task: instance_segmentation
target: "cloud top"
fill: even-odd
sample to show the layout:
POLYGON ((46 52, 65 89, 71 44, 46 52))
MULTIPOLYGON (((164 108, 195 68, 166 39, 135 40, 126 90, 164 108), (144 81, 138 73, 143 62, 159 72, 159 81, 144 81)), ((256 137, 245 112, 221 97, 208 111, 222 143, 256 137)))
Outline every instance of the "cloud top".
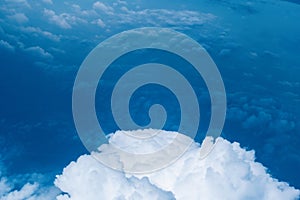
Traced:
MULTIPOLYGON (((240 147, 239 143, 231 143, 223 138, 218 138, 215 146, 211 153, 204 159, 199 158, 201 149, 199 144, 194 142, 183 156, 174 163, 166 168, 147 174, 142 174, 138 175, 125 173, 108 168, 99 162, 91 155, 83 155, 77 161, 72 163, 64 169, 63 174, 57 177, 55 185, 67 194, 58 196, 58 200, 62 200, 73 199, 71 200, 84 199, 90 200, 99 199, 193 199, 198 200, 204 198, 210 200, 221 199, 297 199, 300 195, 300 191, 290 186, 286 183, 273 178, 266 172, 266 168, 261 164, 255 161, 254 151, 247 151, 240 147)), ((129 132, 119 131, 111 135, 107 146, 119 144, 118 146, 131 151, 135 148, 139 153, 144 149, 146 152, 155 148, 160 148, 170 142, 172 135, 180 133, 163 131, 163 134, 159 134, 161 143, 157 142, 143 145, 135 139, 128 139, 128 137, 139 134, 148 134, 153 136, 157 130, 148 129, 143 131, 133 131, 129 132)), ((208 137, 206 142, 210 142, 208 137)))

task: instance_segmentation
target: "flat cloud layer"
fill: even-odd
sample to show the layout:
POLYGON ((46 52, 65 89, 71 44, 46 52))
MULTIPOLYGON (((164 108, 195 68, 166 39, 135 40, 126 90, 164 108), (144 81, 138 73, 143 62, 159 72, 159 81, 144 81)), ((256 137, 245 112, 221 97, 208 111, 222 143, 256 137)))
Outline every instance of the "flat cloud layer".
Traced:
MULTIPOLYGON (((209 155, 203 159, 199 159, 200 151, 200 144, 193 142, 192 144, 184 155, 174 163, 166 168, 151 173, 140 175, 124 173, 107 167, 100 163, 92 155, 83 155, 77 161, 70 164, 64 170, 62 175, 58 176, 55 182, 56 186, 66 193, 57 197, 58 200, 66 200, 70 199, 74 200, 119 199, 193 199, 197 200, 202 199, 210 200, 219 199, 270 199, 274 200, 279 199, 296 199, 300 197, 300 191, 292 187, 285 183, 271 177, 261 163, 255 162, 254 151, 247 151, 241 148, 238 143, 231 143, 224 139, 218 138, 215 146, 209 155)), ((153 137, 147 144, 143 146, 140 139, 128 139, 133 135, 137 136, 146 134, 153 135, 157 130, 148 129, 128 132, 120 131, 110 135, 109 144, 105 147, 109 149, 112 144, 117 145, 126 151, 131 152, 135 149, 139 153, 143 151, 147 152, 156 148, 160 148, 171 142, 175 135, 180 133, 163 131, 159 135, 160 142, 153 137)), ((209 137, 205 140, 209 142, 209 137)))

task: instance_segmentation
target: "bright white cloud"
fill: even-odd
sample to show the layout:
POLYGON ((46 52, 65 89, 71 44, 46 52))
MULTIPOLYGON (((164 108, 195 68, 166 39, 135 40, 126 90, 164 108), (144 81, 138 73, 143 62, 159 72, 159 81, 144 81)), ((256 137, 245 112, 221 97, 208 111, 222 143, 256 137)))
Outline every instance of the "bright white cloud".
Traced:
POLYGON ((148 200, 169 199, 173 199, 172 193, 164 191, 151 184, 147 178, 138 179, 137 177, 126 178, 123 173, 111 169, 99 164, 93 157, 86 155, 80 157, 76 163, 72 162, 69 166, 65 168, 62 176, 59 176, 55 183, 62 191, 67 191, 69 195, 62 195, 58 197, 58 200, 65 200, 70 199, 79 200, 83 199, 88 200, 100 199, 104 200, 111 199, 144 199, 148 200))
MULTIPOLYGON (((295 199, 300 196, 300 191, 290 187, 287 183, 281 182, 271 177, 260 163, 255 162, 254 151, 247 151, 241 148, 238 143, 231 143, 218 137, 216 145, 210 154, 204 159, 199 159, 200 151, 200 145, 194 142, 185 154, 173 164, 168 167, 154 173, 139 175, 125 174, 106 167, 95 160, 93 156, 87 155, 81 156, 77 161, 72 163, 64 169, 63 174, 57 177, 55 184, 68 195, 59 196, 58 200, 70 200, 84 199, 88 200, 101 199, 171 199, 189 199, 193 200, 206 199, 210 200, 219 199, 268 199, 295 199), (163 194, 162 198, 158 197, 163 194)), ((142 145, 140 140, 134 139, 128 139, 129 136, 123 132, 118 132, 110 136, 109 143, 105 148, 111 148, 112 144, 121 146, 123 150, 131 152, 134 148, 138 152, 152 150, 168 143, 172 140, 171 134, 178 134, 173 132, 164 132, 159 136, 160 141, 156 141, 155 136, 151 142, 146 145, 142 145), (165 141, 161 141, 161 135, 165 135, 165 141)), ((150 133, 149 134, 153 135, 153 130, 140 131, 130 132, 129 134, 137 135, 150 133)), ((209 143, 209 137, 206 141, 209 143)))

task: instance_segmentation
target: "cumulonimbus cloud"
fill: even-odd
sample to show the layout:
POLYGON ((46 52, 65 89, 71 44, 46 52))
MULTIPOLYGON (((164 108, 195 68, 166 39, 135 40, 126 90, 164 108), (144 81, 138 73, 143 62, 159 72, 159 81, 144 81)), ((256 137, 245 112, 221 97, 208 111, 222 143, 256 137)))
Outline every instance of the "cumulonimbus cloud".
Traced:
MULTIPOLYGON (((74 200, 85 199, 87 200, 106 199, 189 199, 194 200, 205 199, 209 200, 220 199, 287 199, 297 199, 300 195, 300 191, 290 186, 286 183, 273 178, 266 172, 266 168, 261 164, 255 161, 254 151, 247 151, 240 147, 239 143, 231 143, 223 138, 218 138, 215 146, 209 155, 203 159, 199 158, 201 148, 199 144, 194 141, 186 153, 175 162, 167 167, 157 171, 146 174, 130 174, 115 170, 105 166, 98 161, 91 155, 83 155, 75 162, 70 163, 64 170, 62 175, 58 176, 54 184, 66 194, 58 196, 58 200, 74 200)), ((139 139, 128 139, 133 135, 137 136, 141 134, 153 134, 156 130, 149 129, 127 132, 119 131, 110 136, 109 143, 106 148, 116 145, 129 152, 133 152, 135 148, 137 152, 148 152, 165 145, 172 140, 174 135, 180 133, 163 131, 159 136, 159 142, 154 136, 152 141, 148 140, 147 145, 139 139)), ((209 138, 205 139, 209 142, 209 138)))

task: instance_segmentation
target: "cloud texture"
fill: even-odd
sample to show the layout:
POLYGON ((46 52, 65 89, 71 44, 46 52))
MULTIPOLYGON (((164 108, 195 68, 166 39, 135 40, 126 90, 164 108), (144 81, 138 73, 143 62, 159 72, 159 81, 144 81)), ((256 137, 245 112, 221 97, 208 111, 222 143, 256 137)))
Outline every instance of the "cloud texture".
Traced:
POLYGON ((42 186, 37 183, 27 183, 20 188, 18 189, 17 190, 13 182, 18 182, 18 180, 10 180, 9 181, 7 177, 1 177, 0 182, 0 200, 49 200, 53 200, 55 197, 59 192, 56 188, 52 186, 48 187, 42 186))
MULTIPOLYGON (((63 174, 57 177, 55 185, 67 194, 58 196, 58 200, 65 200, 70 199, 74 200, 85 199, 89 200, 100 199, 187 199, 193 200, 206 199, 210 200, 219 199, 296 199, 300 196, 300 191, 292 187, 285 183, 271 177, 261 163, 255 162, 254 151, 247 151, 241 148, 238 143, 231 143, 224 139, 218 138, 215 146, 210 154, 204 159, 199 159, 200 151, 200 145, 194 142, 183 156, 174 163, 168 167, 152 173, 140 175, 126 174, 109 168, 101 164, 90 155, 83 155, 77 161, 72 163, 64 169, 63 174)), ((122 149, 131 152, 134 148, 138 152, 147 151, 162 147, 160 144, 170 143, 172 139, 171 135, 180 134, 173 132, 163 132, 164 137, 159 133, 160 140, 165 139, 161 143, 155 142, 155 137, 146 145, 141 145, 140 139, 128 139, 128 137, 148 134, 152 135, 155 130, 149 129, 148 130, 128 132, 127 133, 119 131, 112 135, 109 140, 108 149, 112 144, 116 145, 121 142, 122 149)), ((210 142, 209 137, 205 141, 210 142)))

